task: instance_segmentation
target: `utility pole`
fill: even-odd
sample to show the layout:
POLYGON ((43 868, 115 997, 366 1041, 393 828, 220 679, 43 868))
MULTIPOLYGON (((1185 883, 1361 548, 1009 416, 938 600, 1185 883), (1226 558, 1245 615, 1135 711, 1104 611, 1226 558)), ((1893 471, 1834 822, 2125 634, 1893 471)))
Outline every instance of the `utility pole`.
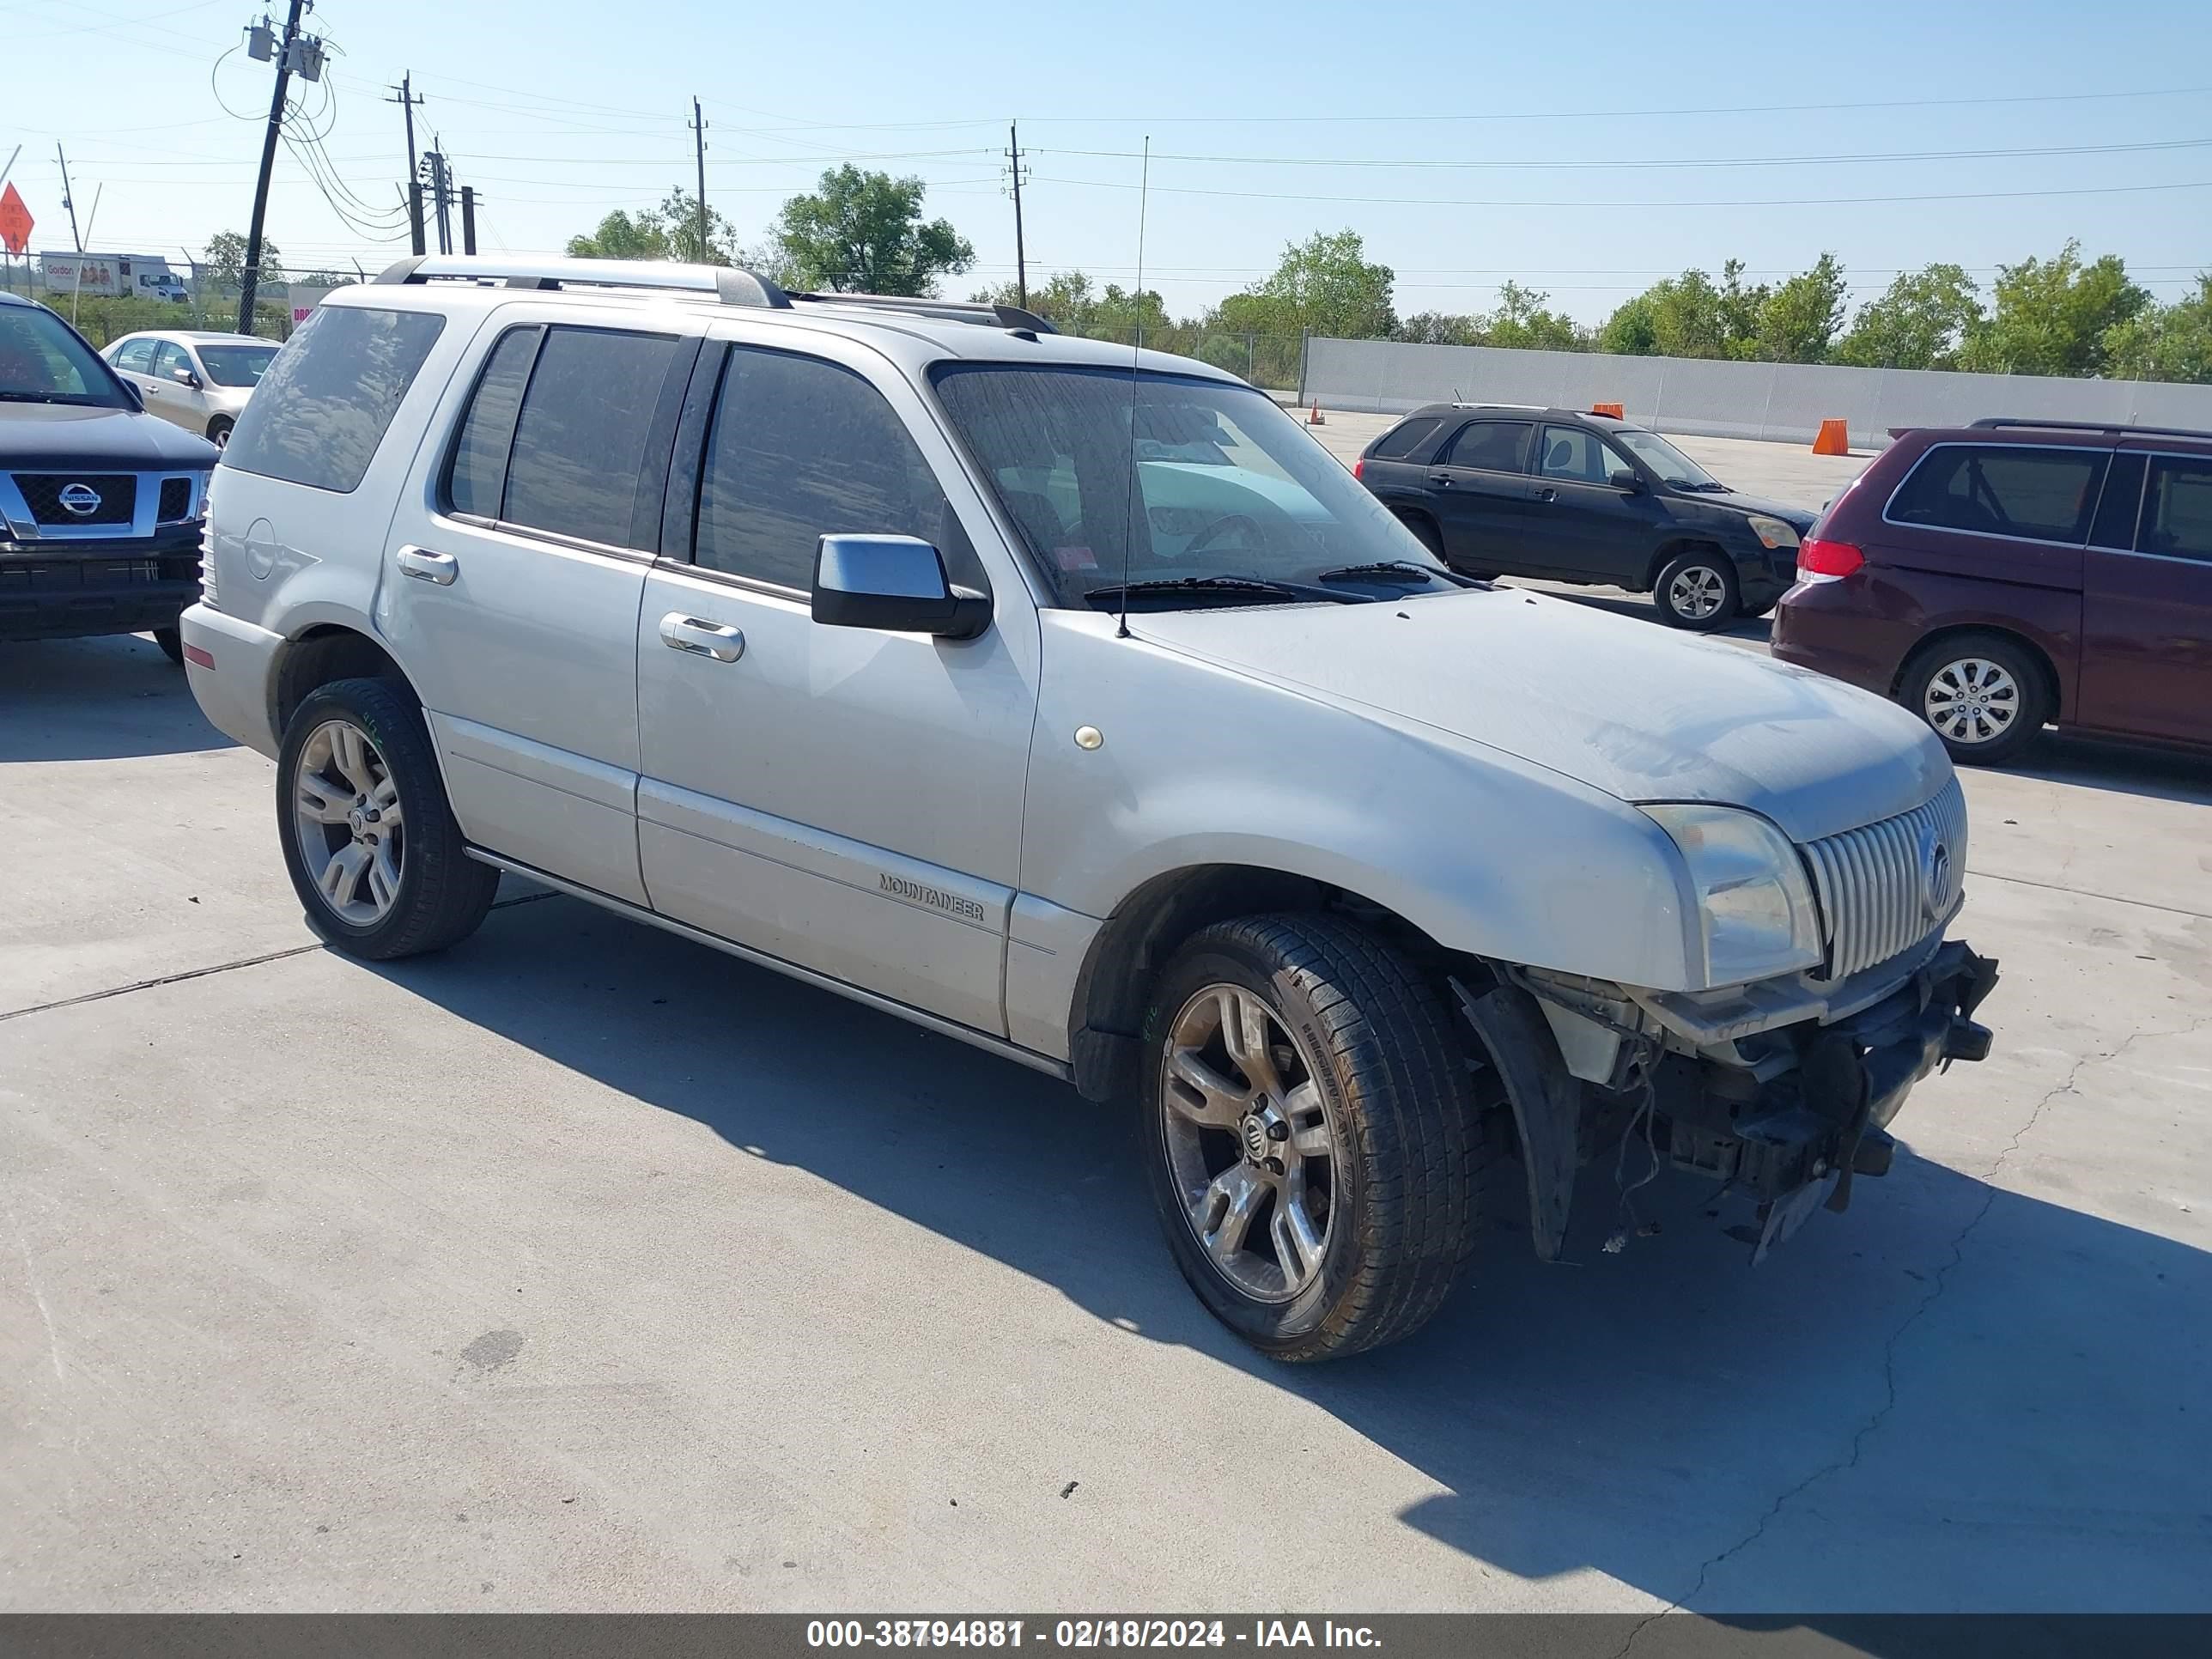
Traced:
POLYGON ((697 224, 698 258, 701 263, 710 263, 708 246, 708 213, 706 198, 706 184, 704 170, 705 132, 707 125, 703 119, 699 100, 695 95, 693 101, 694 115, 691 128, 695 134, 697 185, 697 224))
MULTIPOLYGON (((441 147, 423 153, 422 164, 428 179, 435 217, 440 253, 447 255, 453 252, 451 222, 452 190, 450 172, 446 157, 441 147)), ((434 144, 441 145, 441 137, 434 134, 434 144)))
POLYGON ((477 253, 476 224, 477 194, 473 186, 464 185, 459 190, 464 253, 471 257, 477 253))
POLYGON ((426 252, 418 176, 419 163, 413 125, 414 110, 423 104, 423 98, 411 93, 411 70, 403 75, 403 82, 390 89, 397 95, 383 101, 398 103, 404 108, 408 156, 407 174, 412 252, 419 256, 426 252))
POLYGON ((276 73, 259 166, 245 264, 240 274, 240 300, 237 332, 251 335, 262 252, 267 203, 276 153, 295 57, 294 46, 300 37, 300 25, 306 0, 290 0, 284 33, 276 49, 276 73))
POLYGON ((1010 144, 1007 153, 1012 179, 1017 240, 1018 305, 1027 310, 1026 267, 1021 196, 1022 175, 1022 161, 1018 134, 1018 124, 1010 123, 1010 144))
POLYGON ((62 176, 64 207, 69 212, 72 230, 72 240, 75 249, 81 255, 83 251, 83 244, 79 234, 73 199, 67 171, 65 156, 61 143, 58 141, 57 147, 58 161, 62 176))

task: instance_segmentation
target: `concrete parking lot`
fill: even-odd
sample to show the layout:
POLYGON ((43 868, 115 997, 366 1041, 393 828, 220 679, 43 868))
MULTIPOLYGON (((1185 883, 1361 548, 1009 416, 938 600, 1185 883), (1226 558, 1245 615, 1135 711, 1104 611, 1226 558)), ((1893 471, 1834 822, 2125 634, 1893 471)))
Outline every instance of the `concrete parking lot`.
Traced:
MULTIPOLYGON (((480 934, 448 954, 372 969, 322 951, 303 927, 276 851, 270 765, 216 735, 149 641, 114 640, 0 647, 0 1608, 1552 1609, 2203 1609, 2212 1584, 2212 766, 2080 739, 2048 738, 2020 770, 1966 777, 1975 825, 1963 935, 2003 961, 1992 1059, 1927 1081, 1905 1111, 1899 1166, 1753 1271, 1698 1186, 1666 1176, 1643 1195, 1658 1232, 1603 1254, 1616 1212, 1611 1166, 1591 1172, 1567 1265, 1533 1263, 1505 1191, 1466 1285, 1431 1328, 1402 1346, 1329 1368, 1287 1370, 1255 1358, 1200 1311, 1158 1239, 1123 1121, 1060 1085, 713 952, 511 884, 480 934)), ((1699 452, 1729 480, 1812 457, 1699 452)))

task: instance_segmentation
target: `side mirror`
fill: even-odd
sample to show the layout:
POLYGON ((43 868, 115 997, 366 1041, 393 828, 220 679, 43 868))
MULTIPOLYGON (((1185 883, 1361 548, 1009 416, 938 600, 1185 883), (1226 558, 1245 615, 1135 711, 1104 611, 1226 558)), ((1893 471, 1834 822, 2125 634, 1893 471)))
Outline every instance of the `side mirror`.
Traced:
POLYGON ((198 389, 202 384, 199 377, 191 369, 180 368, 171 371, 171 378, 178 383, 189 388, 198 389))
POLYGON ((1640 475, 1629 468, 1616 468, 1610 472, 1608 481, 1611 487, 1629 493, 1641 493, 1646 487, 1640 475))
POLYGON ((925 541, 903 535, 823 535, 819 538, 811 603, 811 619, 823 625, 925 634, 952 639, 972 639, 985 631, 992 617, 988 596, 949 582, 938 548, 925 541))

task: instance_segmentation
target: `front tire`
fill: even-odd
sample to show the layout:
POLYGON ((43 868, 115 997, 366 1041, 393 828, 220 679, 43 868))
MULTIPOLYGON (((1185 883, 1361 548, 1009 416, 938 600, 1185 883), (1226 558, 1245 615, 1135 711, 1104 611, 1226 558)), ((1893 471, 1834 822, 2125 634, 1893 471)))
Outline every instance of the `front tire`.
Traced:
POLYGON ((206 437, 219 448, 226 448, 235 423, 230 416, 218 416, 210 421, 206 430, 206 437))
POLYGON ((173 625, 164 628, 157 628, 150 630, 152 640, 173 664, 181 665, 185 660, 179 626, 173 625))
POLYGON ((1474 1237, 1477 1138, 1470 1079, 1440 1001, 1400 954, 1368 933, 1328 916, 1295 915, 1245 918, 1206 927, 1188 941, 1162 974, 1147 1018, 1140 1133, 1156 1203, 1177 1267, 1208 1310, 1256 1349, 1286 1362, 1338 1358, 1398 1340, 1418 1329, 1443 1304, 1474 1237))
POLYGON ((1732 560, 1717 550, 1698 547, 1678 555, 1661 570, 1653 586, 1653 598, 1661 619, 1671 626, 1693 632, 1712 632, 1726 626, 1738 616, 1741 603, 1740 582, 1732 560))
POLYGON ((420 708, 387 681, 362 678, 324 684, 303 700, 289 724, 277 763, 277 823, 286 865, 312 929, 341 952, 365 960, 388 960, 445 948, 473 933, 491 905, 498 872, 468 857, 463 836, 448 803, 420 708))
POLYGON ((1954 763, 1993 765, 2008 763, 2036 738, 2051 717, 2051 701, 2041 665, 2022 647, 1996 635, 1963 635, 1942 641, 1915 657, 1900 679, 1899 701, 1922 717, 1936 732, 1954 763))

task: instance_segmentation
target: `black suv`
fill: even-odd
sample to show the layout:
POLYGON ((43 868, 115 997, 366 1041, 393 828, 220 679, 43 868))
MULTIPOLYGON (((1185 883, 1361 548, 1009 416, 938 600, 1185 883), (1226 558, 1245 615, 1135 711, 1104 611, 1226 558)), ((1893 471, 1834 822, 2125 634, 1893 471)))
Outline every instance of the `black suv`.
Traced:
POLYGON ((1461 571, 1483 577, 1505 574, 1652 592, 1661 618, 1679 628, 1711 632, 1741 615, 1764 616, 1794 581, 1797 548, 1817 515, 1806 510, 1734 492, 1657 434, 1611 416, 1559 409, 1454 404, 1428 405, 1409 415, 1366 447, 1353 471, 1434 553, 1461 571))
POLYGON ((208 478, 218 453, 213 445, 144 411, 137 393, 69 324, 44 305, 0 291, 0 641, 149 631, 173 660, 182 661, 177 617, 199 594, 200 542, 208 478))

